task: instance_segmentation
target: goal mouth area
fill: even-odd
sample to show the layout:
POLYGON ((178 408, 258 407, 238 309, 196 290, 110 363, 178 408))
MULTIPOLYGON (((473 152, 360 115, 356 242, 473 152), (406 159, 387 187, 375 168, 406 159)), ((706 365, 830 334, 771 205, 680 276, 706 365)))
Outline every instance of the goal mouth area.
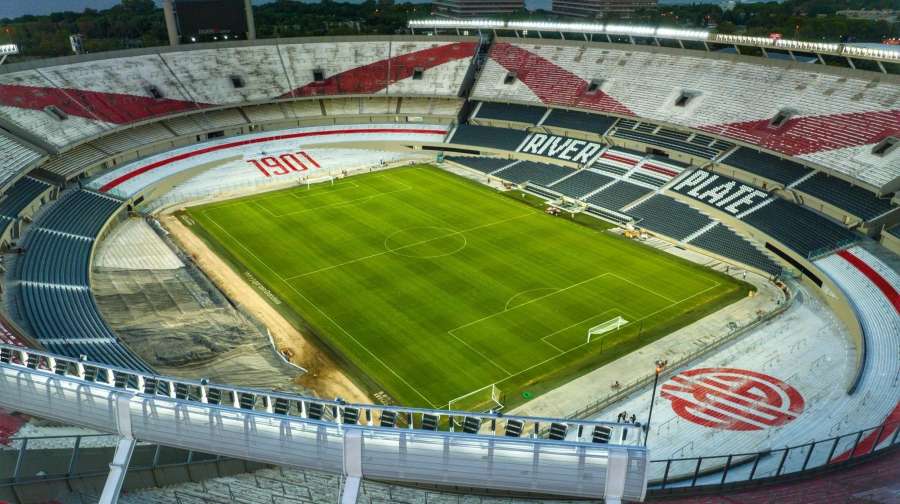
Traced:
POLYGON ((630 323, 628 320, 621 316, 618 316, 614 318, 590 328, 587 333, 587 342, 590 342, 594 336, 599 336, 617 330, 630 323))

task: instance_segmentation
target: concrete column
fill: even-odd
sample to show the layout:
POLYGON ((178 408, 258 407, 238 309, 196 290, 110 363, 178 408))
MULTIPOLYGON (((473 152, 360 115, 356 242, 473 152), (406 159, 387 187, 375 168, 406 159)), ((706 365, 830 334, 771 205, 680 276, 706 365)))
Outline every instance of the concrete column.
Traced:
POLYGON ((251 0, 244 0, 247 26, 247 40, 255 40, 256 38, 255 22, 253 13, 252 8, 251 0))
POLYGON ((178 28, 176 22, 173 0, 163 0, 163 8, 169 42, 170 46, 175 46, 179 45, 179 39, 178 28))

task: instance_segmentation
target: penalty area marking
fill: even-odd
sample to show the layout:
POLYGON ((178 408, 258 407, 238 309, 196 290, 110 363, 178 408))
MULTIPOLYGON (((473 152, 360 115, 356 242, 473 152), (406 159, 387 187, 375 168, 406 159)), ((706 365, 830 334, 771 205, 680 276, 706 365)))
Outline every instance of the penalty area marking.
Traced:
MULTIPOLYGON (((631 320, 628 325, 639 323, 656 315, 662 312, 703 294, 721 285, 719 281, 714 281, 714 283, 706 288, 671 304, 642 317, 634 317, 625 311, 618 309, 611 309, 619 312, 623 315, 631 320)), ((559 354, 551 357, 522 370, 487 385, 498 385, 529 371, 561 357, 567 354, 600 340, 598 339, 582 343, 568 350, 563 351, 559 354)), ((484 388, 483 386, 474 390, 480 390, 484 388)))
MULTIPOLYGON (((540 287, 538 288, 530 289, 521 291, 515 294, 508 299, 504 307, 504 311, 508 311, 513 300, 520 296, 530 293, 536 292, 549 291, 554 291, 547 295, 557 292, 562 289, 555 287, 540 287)), ((521 305, 515 305, 511 308, 515 308, 521 305)))

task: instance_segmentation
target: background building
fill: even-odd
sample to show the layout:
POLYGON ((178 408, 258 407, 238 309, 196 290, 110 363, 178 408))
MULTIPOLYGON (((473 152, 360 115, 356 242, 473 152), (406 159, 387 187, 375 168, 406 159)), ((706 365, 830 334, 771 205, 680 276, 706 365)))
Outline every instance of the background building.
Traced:
POLYGON ((587 18, 619 18, 628 17, 639 9, 655 8, 658 0, 553 0, 552 7, 553 12, 560 15, 587 18))
MULTIPOLYGON (((433 4, 435 14, 450 17, 470 17, 509 13, 525 9, 524 0, 435 0, 433 4)), ((570 2, 576 4, 580 2, 570 2)))

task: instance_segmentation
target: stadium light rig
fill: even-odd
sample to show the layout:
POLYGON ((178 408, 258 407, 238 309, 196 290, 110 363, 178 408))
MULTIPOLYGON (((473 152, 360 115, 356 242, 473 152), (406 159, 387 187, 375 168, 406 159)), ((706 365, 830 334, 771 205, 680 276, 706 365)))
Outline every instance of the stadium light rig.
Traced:
POLYGON ((619 25, 611 23, 576 23, 554 22, 524 21, 474 20, 430 19, 408 21, 408 27, 412 29, 467 29, 529 31, 549 32, 579 33, 644 37, 677 38, 693 40, 707 40, 710 35, 710 31, 702 30, 674 29, 670 28, 627 25, 619 25))
POLYGON ((709 30, 643 26, 608 23, 577 23, 530 21, 505 21, 484 19, 462 20, 429 18, 431 19, 409 20, 408 26, 411 30, 420 29, 431 30, 444 29, 496 31, 505 30, 520 32, 525 35, 532 31, 586 34, 595 35, 636 37, 685 41, 692 41, 737 46, 748 46, 820 54, 830 54, 850 58, 858 58, 893 61, 900 61, 900 51, 889 49, 853 46, 835 43, 792 40, 777 38, 713 33, 709 30))

